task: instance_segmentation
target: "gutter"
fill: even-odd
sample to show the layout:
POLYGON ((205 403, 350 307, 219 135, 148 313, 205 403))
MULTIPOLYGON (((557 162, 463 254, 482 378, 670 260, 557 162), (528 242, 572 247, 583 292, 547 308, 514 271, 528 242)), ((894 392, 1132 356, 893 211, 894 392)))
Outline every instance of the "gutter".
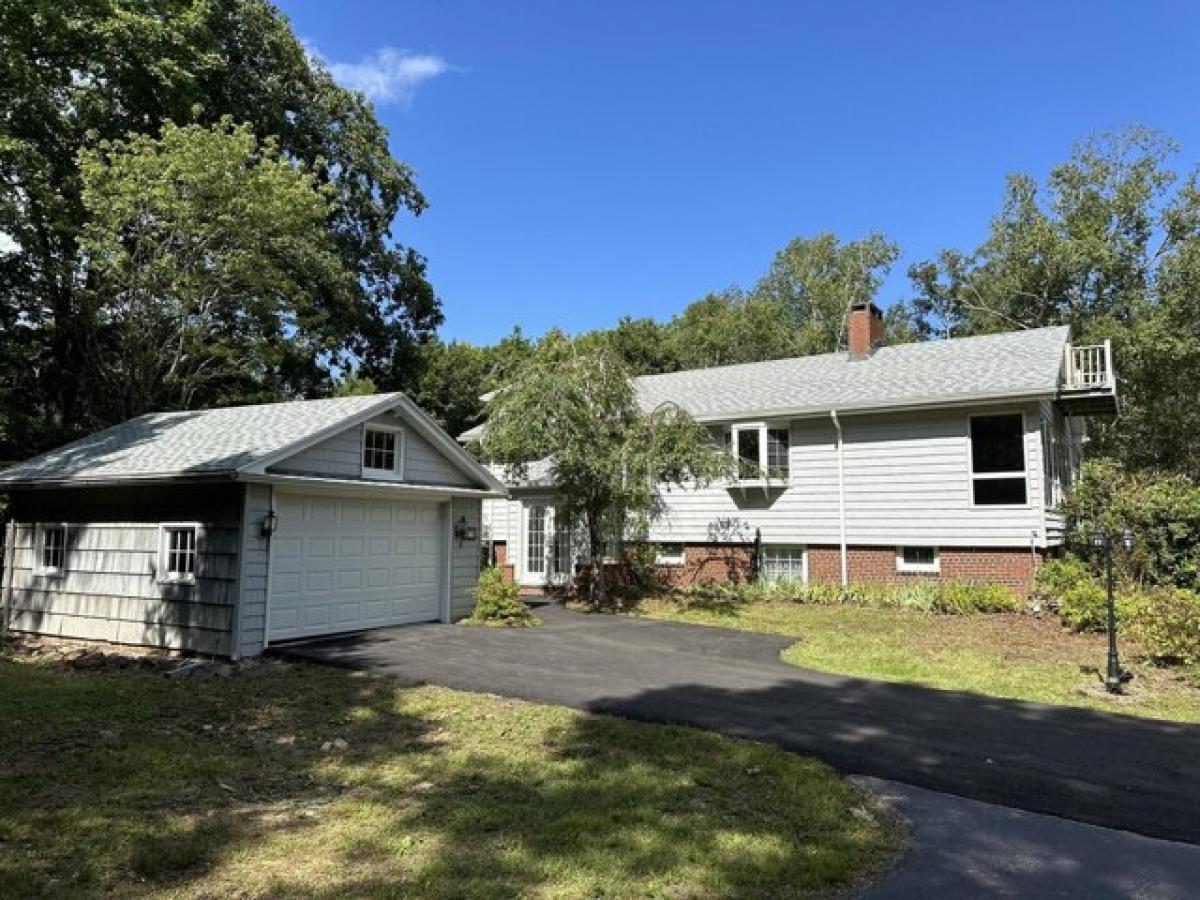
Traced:
POLYGON ((830 410, 831 421, 836 431, 836 441, 838 468, 838 491, 839 513, 840 543, 840 583, 843 588, 848 587, 848 553, 846 531, 845 491, 844 474, 844 445, 842 428, 836 410, 830 410))

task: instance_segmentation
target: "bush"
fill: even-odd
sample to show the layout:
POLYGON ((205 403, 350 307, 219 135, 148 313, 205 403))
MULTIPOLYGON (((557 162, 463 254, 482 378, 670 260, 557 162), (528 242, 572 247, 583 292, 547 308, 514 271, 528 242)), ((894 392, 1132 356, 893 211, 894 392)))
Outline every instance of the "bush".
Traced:
POLYGON ((1104 526, 1114 533, 1127 526, 1134 530, 1135 544, 1131 555, 1118 549, 1113 558, 1120 579, 1150 584, 1200 590, 1200 484, 1183 474, 1146 472, 1130 473, 1111 460, 1086 461, 1068 499, 1063 505, 1063 511, 1072 523, 1067 535, 1069 547, 1079 556, 1099 567, 1098 551, 1091 547, 1090 536, 1097 526, 1104 526))
POLYGON ((476 602, 473 614, 465 620, 467 623, 504 626, 529 626, 539 624, 539 620, 532 615, 520 598, 518 584, 505 579, 501 570, 495 567, 488 567, 481 571, 478 583, 472 595, 476 602))
MULTIPOLYGON (((1107 588, 1084 561, 1074 556, 1069 555, 1059 559, 1048 560, 1041 566, 1036 577, 1033 592, 1034 599, 1055 611, 1066 625, 1077 631, 1104 631, 1107 627, 1107 588)), ((1116 595, 1116 613, 1118 622, 1126 621, 1141 601, 1140 592, 1128 586, 1123 586, 1116 595)))
POLYGON ((1148 658, 1160 664, 1179 664, 1189 666, 1200 666, 1200 594, 1183 590, 1160 590, 1149 594, 1133 608, 1129 616, 1129 634, 1141 645, 1148 658))
POLYGON ((685 603, 714 606, 734 606, 756 602, 785 602, 820 605, 846 605, 888 608, 912 608, 933 613, 965 615, 976 613, 1009 612, 1019 609, 1019 600, 1011 593, 999 585, 964 582, 925 582, 908 585, 891 585, 853 584, 845 588, 838 584, 787 582, 776 583, 724 584, 692 587, 679 592, 685 603))

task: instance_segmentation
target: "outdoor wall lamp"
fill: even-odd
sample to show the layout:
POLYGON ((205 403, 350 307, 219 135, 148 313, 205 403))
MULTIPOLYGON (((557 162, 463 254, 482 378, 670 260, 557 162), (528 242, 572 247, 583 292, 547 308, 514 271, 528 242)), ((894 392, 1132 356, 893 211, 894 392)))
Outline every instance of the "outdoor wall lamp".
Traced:
POLYGON ((454 535, 458 541, 459 546, 468 541, 472 542, 478 539, 478 527, 469 524, 464 516, 460 516, 454 527, 454 535))
POLYGON ((260 533, 262 537, 269 538, 275 533, 278 523, 278 517, 276 512, 272 509, 265 515, 260 524, 260 533))
MULTIPOLYGON (((1104 553, 1107 589, 1107 625, 1109 644, 1105 687, 1111 693, 1121 693, 1123 684, 1132 679, 1132 674, 1121 667, 1118 654, 1113 565, 1112 560, 1114 537, 1105 527, 1099 526, 1092 532, 1091 541, 1094 548, 1104 553)), ((1131 552, 1134 546, 1134 535, 1131 528, 1125 527, 1119 535, 1123 549, 1127 552, 1131 552)))

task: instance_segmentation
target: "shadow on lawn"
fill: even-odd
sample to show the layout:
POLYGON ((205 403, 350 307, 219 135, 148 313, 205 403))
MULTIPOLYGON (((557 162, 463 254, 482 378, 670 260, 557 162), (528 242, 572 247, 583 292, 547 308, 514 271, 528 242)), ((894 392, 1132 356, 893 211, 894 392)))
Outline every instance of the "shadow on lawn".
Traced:
MULTIPOLYGON (((333 882, 309 877, 309 859, 296 859, 296 868, 243 887, 270 896, 333 897, 393 895, 406 891, 425 897, 506 896, 535 892, 562 877, 588 894, 593 877, 616 891, 659 878, 687 893, 738 895, 795 891, 855 879, 864 858, 879 863, 888 856, 876 833, 845 811, 863 801, 852 788, 829 779, 822 765, 713 735, 674 729, 649 730, 626 721, 572 716, 550 726, 534 760, 506 755, 502 744, 453 740, 469 723, 398 709, 394 682, 348 676, 306 665, 268 664, 232 678, 179 681, 138 673, 37 673, 0 702, 0 710, 26 730, 0 739, 0 845, 25 850, 0 859, 0 896, 85 896, 128 889, 212 892, 208 878, 221 867, 289 836, 303 839, 336 822, 343 799, 376 824, 358 831, 352 814, 344 831, 319 844, 319 856, 335 859, 333 882), (423 835, 424 849, 407 846, 409 835, 423 835)), ((503 720, 508 701, 490 699, 464 715, 503 720)))

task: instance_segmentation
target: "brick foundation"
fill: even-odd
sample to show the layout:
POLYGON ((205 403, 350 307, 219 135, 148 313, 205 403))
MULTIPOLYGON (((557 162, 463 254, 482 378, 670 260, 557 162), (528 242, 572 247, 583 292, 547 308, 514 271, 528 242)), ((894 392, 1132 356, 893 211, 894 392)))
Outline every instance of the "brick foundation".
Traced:
MULTIPOLYGON (((1043 552, 1032 553, 1028 548, 939 548, 940 571, 936 573, 897 572, 895 547, 850 546, 848 550, 848 580, 854 583, 909 584, 919 581, 959 581, 999 584, 1021 594, 1027 594, 1043 557, 1043 552)), ((657 569, 666 582, 674 587, 748 580, 753 576, 753 547, 746 545, 686 545, 685 564, 677 567, 661 566, 657 569)), ((810 582, 838 582, 840 578, 840 548, 836 546, 809 546, 808 551, 808 577, 810 582)))
POLYGON ((495 563, 496 567, 499 568, 505 581, 515 581, 515 565, 507 561, 507 544, 503 541, 495 541, 492 546, 495 563))
POLYGON ((683 565, 657 566, 656 571, 665 584, 677 588, 708 584, 750 581, 753 576, 753 547, 749 545, 702 545, 685 545, 683 565))

